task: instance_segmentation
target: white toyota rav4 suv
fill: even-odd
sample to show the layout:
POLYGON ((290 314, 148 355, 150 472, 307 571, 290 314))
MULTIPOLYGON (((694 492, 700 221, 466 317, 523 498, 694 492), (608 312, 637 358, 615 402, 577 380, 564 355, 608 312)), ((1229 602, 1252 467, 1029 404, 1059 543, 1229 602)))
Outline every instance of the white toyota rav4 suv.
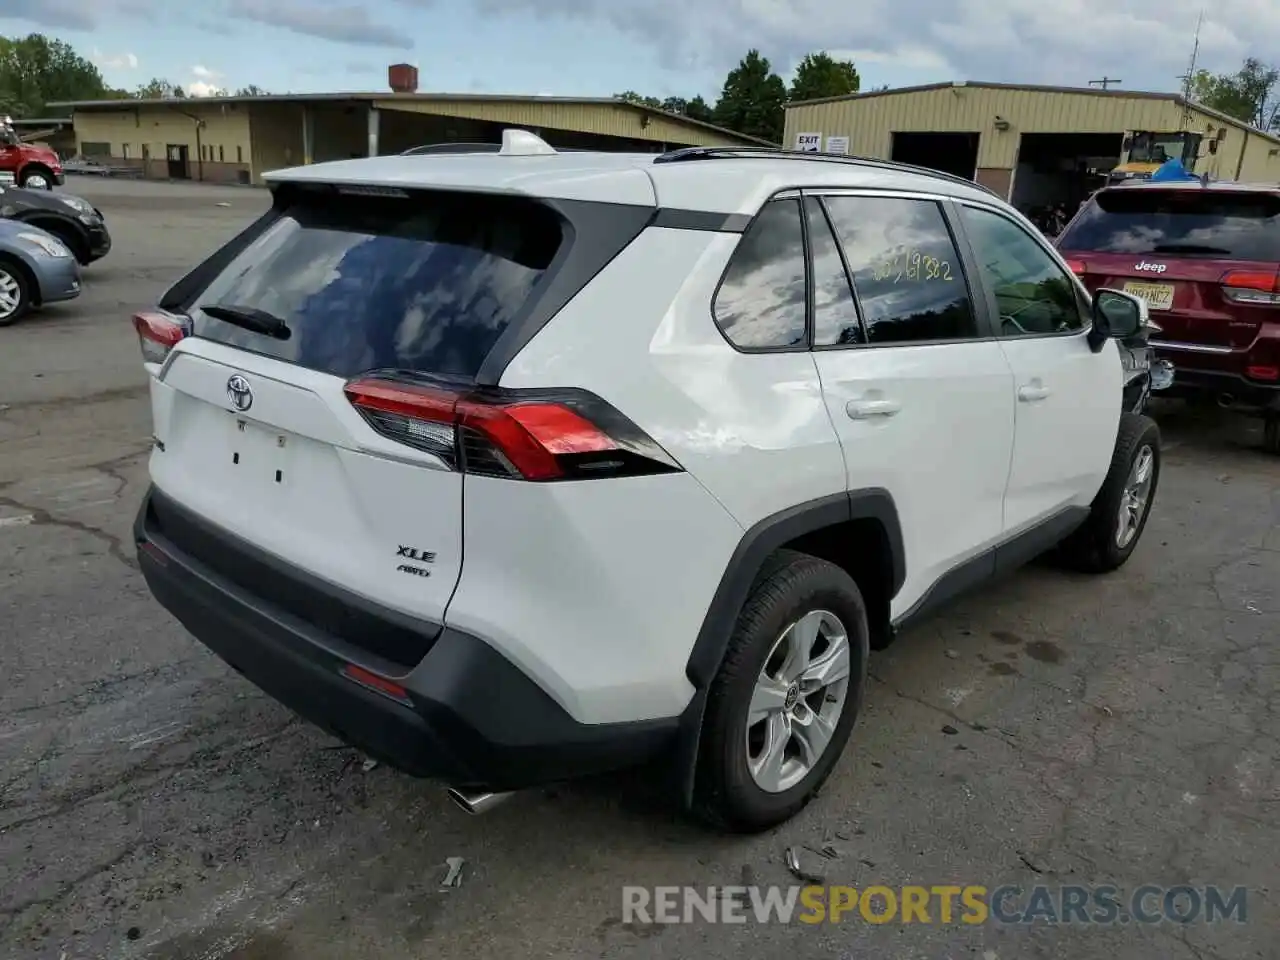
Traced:
POLYGON ((1073 568, 1103 572, 1123 564, 1140 538, 1160 473, 1159 429, 1125 402, 1121 339, 1143 336, 1146 307, 1122 292, 1087 293, 1046 240, 1004 201, 971 182, 893 163, 779 151, 693 148, 655 156, 555 151, 529 132, 508 131, 499 152, 382 157, 325 163, 270 174, 273 208, 134 319, 151 378, 155 438, 149 488, 134 528, 142 571, 155 597, 206 645, 269 694, 350 744, 406 772, 443 781, 473 813, 517 789, 665 757, 687 807, 722 828, 758 831, 792 816, 812 797, 842 753, 863 697, 869 650, 958 593, 1050 550, 1073 568))

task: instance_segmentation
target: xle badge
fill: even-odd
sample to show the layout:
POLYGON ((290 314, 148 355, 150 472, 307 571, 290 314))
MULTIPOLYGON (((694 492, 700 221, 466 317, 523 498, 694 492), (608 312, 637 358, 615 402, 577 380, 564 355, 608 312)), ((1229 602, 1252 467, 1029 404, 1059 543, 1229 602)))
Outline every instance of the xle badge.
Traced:
MULTIPOLYGON (((423 564, 431 564, 435 561, 436 553, 405 545, 399 545, 397 551, 397 557, 404 558, 423 564)), ((396 571, 422 577, 429 577, 432 573, 424 567, 406 563, 401 563, 396 571)))

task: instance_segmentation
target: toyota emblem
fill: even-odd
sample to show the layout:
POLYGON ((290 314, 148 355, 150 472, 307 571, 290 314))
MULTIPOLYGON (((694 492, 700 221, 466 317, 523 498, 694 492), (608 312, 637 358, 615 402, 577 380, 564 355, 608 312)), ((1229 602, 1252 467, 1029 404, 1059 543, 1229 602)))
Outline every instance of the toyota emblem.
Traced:
POLYGON ((249 382, 241 375, 237 374, 230 377, 227 383, 227 394, 230 402, 235 409, 242 412, 251 408, 253 401, 253 394, 249 382))

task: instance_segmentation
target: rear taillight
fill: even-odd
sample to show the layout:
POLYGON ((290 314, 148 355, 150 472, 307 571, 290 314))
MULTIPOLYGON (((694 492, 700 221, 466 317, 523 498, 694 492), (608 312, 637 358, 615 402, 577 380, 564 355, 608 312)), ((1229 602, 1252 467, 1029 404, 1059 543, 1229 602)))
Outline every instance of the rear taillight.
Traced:
POLYGON ((1250 305, 1280 306, 1280 274, 1273 271, 1255 271, 1244 270, 1227 272, 1221 281, 1224 296, 1233 302, 1250 305))
POLYGON ((1077 276, 1082 276, 1086 273, 1087 267, 1084 261, 1073 259, 1067 259, 1065 262, 1070 270, 1077 276))
POLYGON ((145 363, 163 363, 174 346, 187 335, 187 329, 181 318, 158 312, 144 312, 133 315, 133 324, 139 338, 141 349, 145 363))
POLYGON ((453 469, 473 475, 535 481, 546 481, 644 475, 680 471, 679 465, 651 437, 600 398, 582 390, 468 390, 379 378, 360 378, 346 385, 346 396, 372 428, 384 437, 434 455, 453 469))

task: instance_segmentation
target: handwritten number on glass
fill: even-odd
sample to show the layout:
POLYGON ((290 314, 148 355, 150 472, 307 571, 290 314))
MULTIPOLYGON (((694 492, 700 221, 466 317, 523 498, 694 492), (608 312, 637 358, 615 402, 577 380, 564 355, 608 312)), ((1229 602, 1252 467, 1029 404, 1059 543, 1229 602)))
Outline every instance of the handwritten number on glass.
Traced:
POLYGON ((883 281, 891 279, 895 283, 906 281, 918 282, 941 281, 951 281, 953 277, 952 267, 949 261, 927 255, 916 249, 906 249, 874 265, 872 273, 874 281, 883 281))

